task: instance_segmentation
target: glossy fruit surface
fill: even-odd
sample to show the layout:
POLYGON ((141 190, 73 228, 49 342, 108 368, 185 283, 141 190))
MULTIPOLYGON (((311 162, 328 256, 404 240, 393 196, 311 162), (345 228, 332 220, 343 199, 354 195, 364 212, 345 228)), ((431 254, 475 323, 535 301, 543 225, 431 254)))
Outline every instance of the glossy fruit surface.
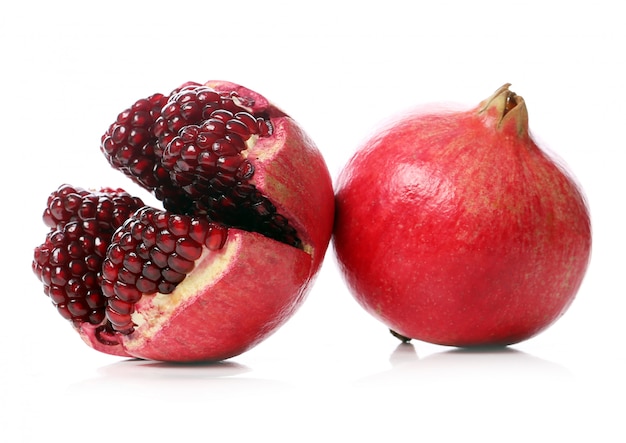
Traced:
POLYGON ((591 232, 589 213, 582 193, 572 178, 536 145, 528 130, 528 115, 524 100, 505 85, 476 108, 447 111, 422 109, 405 115, 381 129, 359 149, 340 174, 336 191, 337 213, 334 235, 334 246, 343 274, 354 296, 363 307, 401 338, 413 338, 444 345, 465 346, 512 344, 529 338, 549 326, 565 312, 581 285, 590 258, 591 232))

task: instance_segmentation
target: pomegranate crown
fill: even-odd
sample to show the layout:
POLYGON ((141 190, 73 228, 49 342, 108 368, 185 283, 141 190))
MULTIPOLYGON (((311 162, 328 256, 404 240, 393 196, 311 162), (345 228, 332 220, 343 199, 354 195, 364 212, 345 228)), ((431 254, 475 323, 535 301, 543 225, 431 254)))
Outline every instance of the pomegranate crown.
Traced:
POLYGON ((528 113, 524 99, 509 89, 511 83, 506 83, 495 91, 490 97, 480 103, 478 108, 479 114, 486 117, 486 121, 490 122, 499 130, 504 130, 511 125, 519 136, 524 135, 528 133, 528 113))

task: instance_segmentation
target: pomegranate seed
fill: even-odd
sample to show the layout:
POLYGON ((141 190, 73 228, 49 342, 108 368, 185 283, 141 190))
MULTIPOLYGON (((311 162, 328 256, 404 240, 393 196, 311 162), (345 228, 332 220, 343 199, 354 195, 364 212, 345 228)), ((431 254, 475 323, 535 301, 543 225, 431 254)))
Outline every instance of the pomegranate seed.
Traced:
POLYGON ((136 280, 136 286, 139 291, 144 294, 149 294, 157 292, 157 284, 156 282, 145 277, 141 276, 136 280))
POLYGON ((89 291, 85 296, 85 300, 90 308, 93 310, 97 310, 100 307, 104 305, 105 300, 103 296, 100 291, 96 290, 94 285, 94 290, 89 291))
POLYGON ((112 324, 114 329, 122 329, 127 332, 132 321, 130 314, 124 313, 119 313, 116 311, 109 305, 106 309, 106 317, 112 324))
POLYGON ((202 252, 202 248, 201 243, 197 242, 191 238, 181 238, 177 241, 175 251, 178 255, 188 260, 193 261, 197 260, 200 256, 202 252))
MULTIPOLYGON (((221 138, 213 143, 211 147, 213 154, 217 157, 228 157, 236 155, 240 152, 239 151, 236 146, 225 138, 221 138)), ((239 160, 237 157, 235 160, 239 160)))
POLYGON ((78 317, 83 317, 89 314, 90 310, 88 306, 81 300, 70 300, 67 306, 68 311, 70 312, 73 318, 78 317))
POLYGON ((67 320, 73 320, 74 317, 65 304, 59 304, 58 306, 57 304, 57 309, 61 316, 67 320))
POLYGON ((161 273, 161 267, 157 266, 155 263, 150 261, 151 260, 147 260, 142 269, 141 275, 146 278, 154 282, 158 281, 161 276, 160 271, 161 273))
POLYGON ((255 134, 259 133, 259 127, 256 118, 251 114, 247 112, 237 112, 233 117, 238 120, 246 126, 249 133, 251 134, 255 134))
POLYGON ((234 113, 226 109, 217 109, 211 113, 211 118, 217 119, 221 121, 226 125, 226 123, 234 117, 234 113))
POLYGON ((168 294, 174 291, 175 287, 176 287, 177 283, 173 283, 168 281, 161 281, 158 285, 158 292, 159 292, 163 294, 168 294))
POLYGON ((185 273, 177 271, 170 267, 165 267, 161 272, 164 279, 163 282, 168 285, 171 285, 171 289, 168 289, 168 293, 173 292, 177 284, 183 281, 186 276, 185 273))
MULTIPOLYGON (((195 263, 191 260, 189 260, 176 253, 172 253, 168 258, 168 265, 170 269, 178 273, 182 274, 184 279, 185 275, 193 270, 195 263)), ((172 280, 169 277, 168 280, 172 280)))
POLYGON ((169 217, 167 221, 167 227, 170 232, 175 236, 179 237, 188 234, 192 222, 190 218, 174 214, 169 217))
POLYGON ((273 128, 269 120, 259 118, 258 117, 257 122, 259 128, 259 132, 260 136, 270 136, 273 132, 273 128))
POLYGON ((180 111, 181 117, 187 121, 191 121, 199 119, 202 117, 202 109, 199 103, 192 102, 187 102, 180 106, 180 111))
POLYGON ((124 316, 129 315, 133 312, 133 303, 126 302, 116 298, 117 299, 111 299, 109 303, 109 307, 115 312, 124 316))
POLYGON ((206 236, 205 243, 208 249, 213 250, 217 250, 223 247, 226 240, 226 232, 224 228, 217 226, 215 226, 210 228, 206 236))
POLYGON ((226 129, 229 133, 236 134, 246 140, 250 137, 251 133, 250 129, 248 127, 245 123, 238 119, 234 118, 228 120, 225 125, 226 129))
POLYGON ((123 265, 126 269, 135 274, 140 272, 142 268, 142 261, 136 253, 130 252, 132 253, 127 254, 123 262, 123 265))
POLYGON ((218 137, 222 137, 226 135, 226 124, 222 120, 213 117, 208 119, 202 124, 201 129, 201 133, 206 133, 213 134, 218 137))
POLYGON ((131 302, 135 303, 141 299, 142 294, 138 291, 136 287, 118 280, 114 284, 114 290, 116 297, 124 301, 131 302))
POLYGON ((157 244, 159 248, 163 253, 167 254, 171 253, 175 250, 177 237, 170 232, 163 230, 157 234, 157 244))
POLYGON ((155 246, 155 247, 151 249, 149 256, 151 261, 157 266, 161 269, 166 268, 167 266, 167 254, 160 250, 159 246, 155 246))
POLYGON ((248 160, 244 160, 238 167, 235 175, 238 179, 243 180, 247 180, 253 176, 254 172, 254 166, 248 160))

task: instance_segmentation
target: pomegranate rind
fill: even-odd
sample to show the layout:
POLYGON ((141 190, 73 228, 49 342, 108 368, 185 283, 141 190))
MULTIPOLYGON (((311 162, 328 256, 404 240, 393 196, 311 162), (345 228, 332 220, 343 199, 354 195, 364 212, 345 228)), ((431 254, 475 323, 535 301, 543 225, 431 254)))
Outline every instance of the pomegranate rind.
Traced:
POLYGON ((561 317, 571 304, 583 280, 591 255, 591 223, 585 199, 574 179, 538 147, 527 130, 525 106, 504 119, 491 105, 502 107, 500 102, 491 101, 471 110, 428 113, 422 109, 387 126, 364 143, 340 174, 337 183, 337 215, 333 243, 341 270, 353 295, 365 309, 397 334, 437 344, 455 346, 509 345, 529 338, 544 330, 561 317))
POLYGON ((253 181, 259 190, 265 195, 269 195, 280 213, 284 215, 296 229, 302 238, 304 250, 313 256, 311 275, 317 272, 323 260, 332 235, 334 216, 334 194, 331 178, 322 156, 311 140, 290 117, 273 118, 275 137, 265 139, 260 138, 250 152, 248 158, 255 166, 256 171, 253 181), (300 175, 296 181, 293 177, 294 173, 300 175))
POLYGON ((310 288, 311 256, 298 249, 267 238, 259 234, 231 229, 224 247, 217 251, 207 251, 196 263, 196 267, 171 294, 144 295, 136 306, 133 320, 137 325, 133 333, 119 336, 121 346, 129 356, 162 361, 218 361, 238 355, 254 346, 266 338, 289 319, 303 302, 310 288))
POLYGON ((254 99, 253 112, 267 114, 270 118, 273 130, 271 136, 258 138, 253 146, 246 151, 247 159, 255 166, 255 172, 251 181, 276 207, 279 213, 286 217, 291 225, 296 229, 303 243, 303 249, 313 257, 311 272, 311 277, 317 273, 322 263, 330 242, 333 227, 335 206, 332 180, 323 156, 313 141, 300 126, 297 122, 261 95, 245 87, 226 81, 213 80, 205 84, 219 91, 234 91, 240 96, 254 99))

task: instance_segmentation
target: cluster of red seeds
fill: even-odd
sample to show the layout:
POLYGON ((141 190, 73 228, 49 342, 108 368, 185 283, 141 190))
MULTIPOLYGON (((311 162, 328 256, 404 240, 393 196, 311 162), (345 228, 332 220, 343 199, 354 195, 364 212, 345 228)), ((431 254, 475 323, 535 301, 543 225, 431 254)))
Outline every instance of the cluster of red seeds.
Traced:
POLYGON ((43 217, 45 224, 51 228, 43 244, 36 248, 32 264, 33 270, 44 286, 44 290, 63 317, 76 323, 85 322, 99 324, 104 318, 104 309, 106 300, 102 293, 100 282, 101 267, 113 232, 138 208, 143 207, 143 202, 120 189, 115 190, 106 188, 97 192, 93 192, 67 185, 63 185, 50 195, 43 217))
POLYGON ((102 336, 113 337, 115 333, 129 334, 135 329, 131 316, 143 294, 172 292, 193 268, 204 249, 215 250, 223 246, 227 233, 226 225, 257 232, 297 247, 302 246, 296 231, 274 206, 250 181, 254 173, 254 165, 245 157, 248 145, 254 137, 270 137, 273 129, 267 116, 252 114, 252 101, 233 93, 222 93, 195 83, 186 83, 167 96, 156 94, 140 100, 121 113, 101 138, 101 150, 111 165, 154 194, 164 204, 165 212, 145 206, 143 202, 120 189, 104 188, 96 192, 64 185, 51 194, 43 215, 44 223, 51 228, 44 243, 34 250, 33 270, 44 286, 44 290, 63 317, 77 325, 86 322, 97 325, 102 336))
POLYGON ((172 183, 168 171, 163 168, 160 161, 160 152, 157 138, 154 134, 154 125, 161 112, 161 108, 167 103, 168 97, 161 94, 155 94, 145 99, 139 100, 128 109, 119 114, 116 120, 109 128, 101 138, 101 150, 111 165, 125 174, 138 184, 152 192, 163 204, 166 209, 177 212, 189 211, 190 203, 179 187, 172 183))
POLYGON ((107 299, 106 315, 114 330, 126 334, 132 332, 134 327, 131 317, 135 305, 143 295, 158 292, 165 294, 171 293, 193 268, 195 261, 201 256, 203 249, 216 250, 222 248, 226 239, 227 231, 223 226, 209 222, 206 218, 180 215, 148 207, 144 207, 135 212, 114 234, 102 267, 102 290, 107 299))
POLYGON ((158 94, 139 101, 118 116, 116 121, 102 137, 101 148, 109 163, 155 194, 163 202, 165 209, 179 214, 206 215, 212 220, 250 231, 255 231, 296 247, 301 247, 301 242, 295 230, 268 199, 260 193, 250 181, 254 174, 254 166, 246 158, 247 142, 253 137, 266 137, 272 134, 273 129, 269 118, 264 115, 254 115, 251 111, 254 102, 233 92, 221 93, 209 87, 190 82, 173 91, 168 97, 158 94))
MULTIPOLYGON (((161 114, 155 123, 154 132, 159 139, 160 146, 164 149, 178 132, 187 125, 199 124, 213 116, 223 112, 232 115, 241 112, 248 112, 253 103, 248 99, 233 92, 222 94, 208 87, 192 83, 188 83, 171 94, 169 100, 161 110, 161 114)), ((251 126, 258 127, 258 132, 261 136, 271 135, 271 125, 265 116, 250 116, 254 122, 251 126)))
POLYGON ((139 198, 133 197, 121 189, 104 188, 99 191, 90 191, 67 185, 63 185, 50 195, 43 217, 45 224, 51 228, 43 244, 35 248, 32 266, 34 272, 44 285, 44 291, 50 298, 60 314, 78 326, 84 322, 100 326, 103 333, 110 334, 117 332, 127 334, 133 331, 131 316, 135 304, 143 295, 159 292, 164 294, 171 293, 193 268, 203 249, 216 250, 223 247, 228 232, 224 226, 211 222, 205 217, 192 217, 155 209, 145 205, 139 198))

